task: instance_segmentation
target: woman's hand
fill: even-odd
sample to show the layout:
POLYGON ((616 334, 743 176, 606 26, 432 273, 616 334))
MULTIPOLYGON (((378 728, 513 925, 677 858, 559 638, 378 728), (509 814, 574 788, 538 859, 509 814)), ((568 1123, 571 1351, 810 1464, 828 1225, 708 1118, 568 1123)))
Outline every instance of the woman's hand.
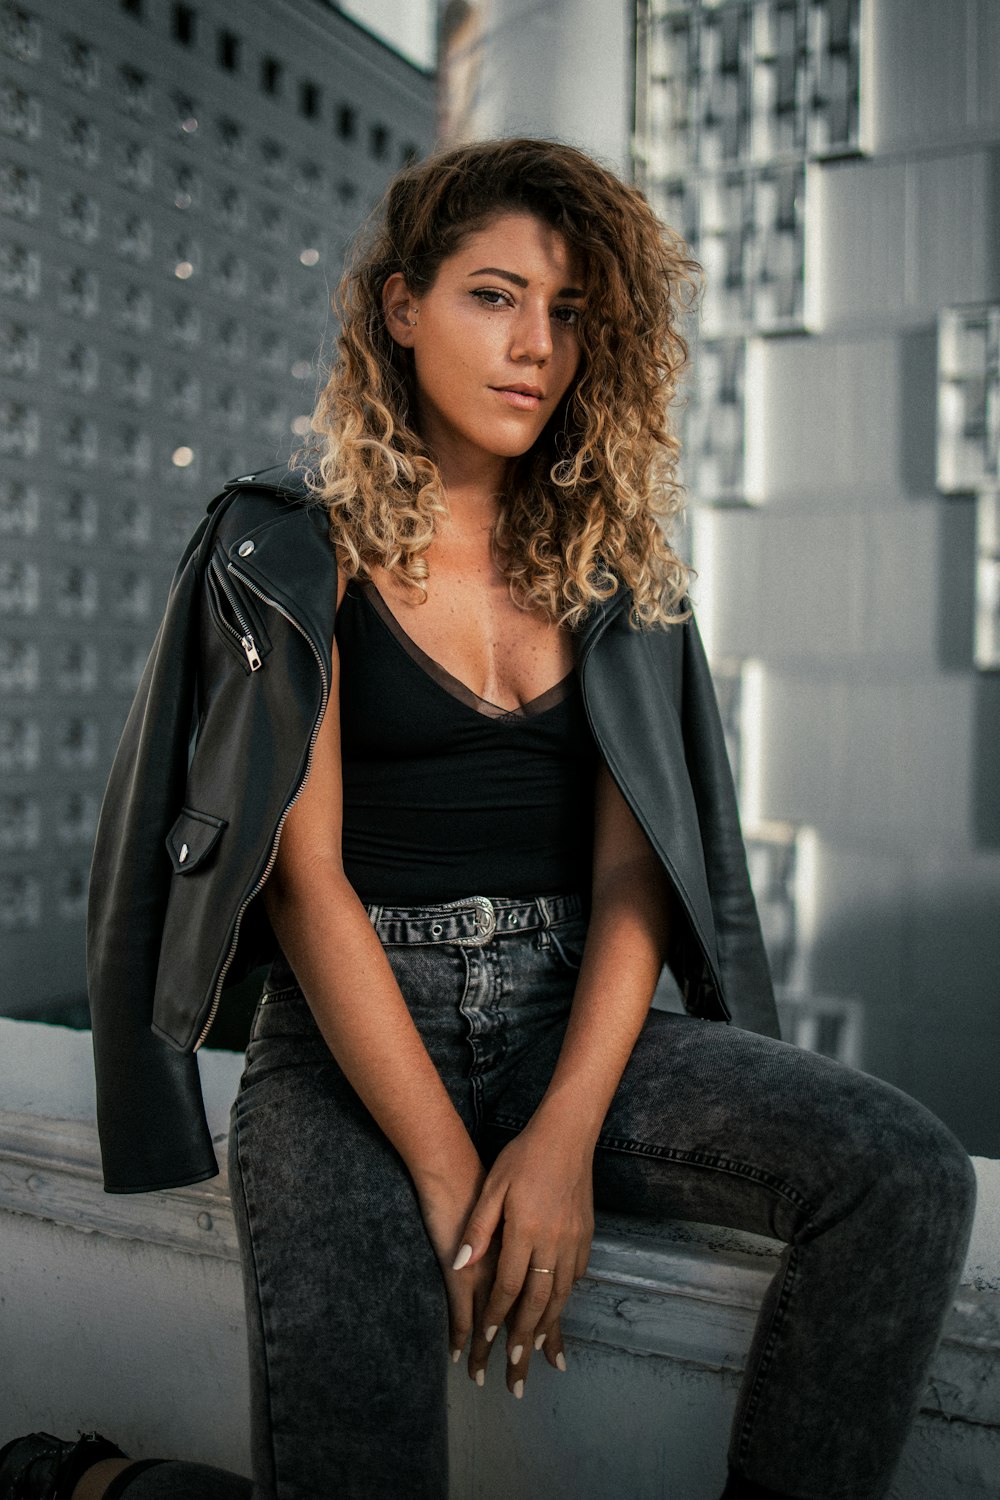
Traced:
MULTIPOLYGON (((440 1265, 447 1295, 449 1312, 449 1346, 453 1360, 457 1360, 474 1326, 482 1324, 482 1313, 493 1285, 501 1241, 498 1234, 475 1266, 456 1272, 454 1265, 470 1213, 477 1201, 486 1176, 486 1169, 477 1158, 466 1173, 457 1169, 445 1180, 423 1178, 416 1184, 423 1220, 440 1265)), ((479 1371, 477 1384, 484 1384, 485 1368, 479 1371)), ((470 1367, 470 1375, 477 1373, 470 1367)))
POLYGON ((593 1232, 593 1145, 572 1131, 537 1114, 498 1155, 488 1173, 460 1238, 472 1251, 460 1251, 458 1276, 473 1279, 478 1290, 483 1284, 482 1265, 496 1266, 482 1308, 477 1297, 469 1372, 480 1384, 498 1326, 507 1321, 507 1386, 517 1396, 522 1395, 532 1347, 542 1347, 550 1364, 562 1371, 566 1368, 559 1317, 577 1278, 586 1272, 593 1232))

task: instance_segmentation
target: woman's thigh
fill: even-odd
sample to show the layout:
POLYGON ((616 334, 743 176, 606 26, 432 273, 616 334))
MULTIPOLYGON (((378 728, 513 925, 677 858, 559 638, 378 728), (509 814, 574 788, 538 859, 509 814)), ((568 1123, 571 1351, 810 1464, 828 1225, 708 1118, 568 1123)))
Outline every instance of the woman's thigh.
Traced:
POLYGON ((262 1004, 247 1055, 247 1066, 234 1109, 230 1146, 230 1175, 244 1270, 250 1352, 252 1441, 256 1495, 370 1497, 409 1494, 439 1499, 446 1489, 445 1387, 447 1314, 443 1281, 406 1166, 344 1076, 318 1031, 300 991, 290 989, 262 1004))
MULTIPOLYGON (((875 1179, 897 1184, 902 1197, 911 1189, 931 1217, 937 1185, 945 1195, 956 1174, 967 1187, 967 1158, 958 1143, 930 1111, 888 1083, 819 1055, 736 1027, 657 1010, 650 1010, 608 1109, 594 1156, 595 1205, 610 1210, 715 1223, 791 1241, 805 1231, 818 1232, 826 1215, 846 1213, 875 1179)), ((561 1036, 550 1036, 520 1067, 496 1102, 489 1121, 491 1154, 527 1122, 542 1096, 557 1059, 561 1036)))

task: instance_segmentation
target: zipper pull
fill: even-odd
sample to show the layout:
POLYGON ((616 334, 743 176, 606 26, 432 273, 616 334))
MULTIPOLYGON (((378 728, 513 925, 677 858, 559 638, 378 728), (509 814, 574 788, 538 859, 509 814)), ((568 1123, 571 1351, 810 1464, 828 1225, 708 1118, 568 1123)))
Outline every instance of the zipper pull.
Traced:
POLYGON ((257 649, 256 645, 251 635, 246 635, 241 638, 241 644, 247 657, 252 672, 262 668, 262 661, 257 649))

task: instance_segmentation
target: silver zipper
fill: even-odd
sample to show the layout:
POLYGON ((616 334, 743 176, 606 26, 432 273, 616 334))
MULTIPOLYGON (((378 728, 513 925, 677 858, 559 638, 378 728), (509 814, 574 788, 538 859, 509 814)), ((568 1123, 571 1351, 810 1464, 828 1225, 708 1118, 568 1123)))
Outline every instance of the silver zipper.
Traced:
POLYGON ((320 709, 310 735, 304 772, 297 788, 283 811, 276 828, 268 861, 260 879, 241 905, 237 914, 231 945, 218 979, 207 1019, 193 1049, 195 1053, 203 1044, 214 1022, 220 1002, 225 979, 237 949, 241 922, 246 909, 263 887, 275 862, 283 825, 288 813, 300 795, 308 777, 314 748, 329 696, 329 684, 322 657, 313 639, 294 617, 276 601, 268 596, 244 575, 227 562, 227 569, 264 602, 284 616, 304 637, 314 654, 322 680, 322 695, 320 709))
MULTIPOLYGON (((670 863, 660 851, 653 837, 647 820, 626 787, 622 778, 602 750, 603 757, 621 793, 643 830, 652 848, 657 852, 677 896, 684 909, 710 975, 715 986, 716 998, 727 1020, 732 1021, 731 1012, 722 994, 722 988, 710 959, 705 951, 685 892, 670 863)), ((600 743, 595 731, 582 668, 591 651, 589 647, 580 666, 580 678, 585 709, 593 740, 600 748, 600 743)))
POLYGON ((241 611, 238 599, 226 579, 222 570, 213 562, 213 571, 231 607, 243 633, 242 637, 227 621, 223 620, 223 624, 239 642, 247 658, 251 672, 261 669, 263 664, 253 637, 249 622, 241 611))

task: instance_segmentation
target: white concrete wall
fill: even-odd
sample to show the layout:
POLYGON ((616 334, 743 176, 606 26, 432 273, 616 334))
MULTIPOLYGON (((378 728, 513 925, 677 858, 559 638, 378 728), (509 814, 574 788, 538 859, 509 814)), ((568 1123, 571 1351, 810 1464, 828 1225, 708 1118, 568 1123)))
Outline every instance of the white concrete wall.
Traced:
MULTIPOLYGON (((88 1035, 0 1019, 0 1421, 0 1442, 37 1427, 63 1434, 96 1426, 135 1456, 178 1456, 247 1472, 246 1361, 239 1268, 224 1179, 162 1194, 112 1198, 100 1188, 88 1035)), ((625 1492, 637 1500, 716 1500, 724 1480, 726 1439, 756 1311, 778 1254, 775 1242, 692 1224, 657 1224, 600 1215, 589 1267, 564 1313, 569 1368, 564 1376, 535 1359, 523 1402, 514 1402, 494 1370, 481 1391, 457 1367, 449 1369, 453 1500, 600 1500, 625 1492)), ((891 1500, 996 1500, 1000 1450, 1000 1162, 978 1161, 981 1201, 963 1284, 932 1371, 924 1407, 904 1456, 891 1500)), ((223 1128, 242 1059, 232 1055, 200 1054, 214 1134, 223 1128)))
POLYGON ((483 0, 484 39, 482 69, 471 132, 480 138, 517 134, 553 136, 588 150, 619 170, 627 170, 631 121, 631 26, 628 5, 606 0, 483 0))

